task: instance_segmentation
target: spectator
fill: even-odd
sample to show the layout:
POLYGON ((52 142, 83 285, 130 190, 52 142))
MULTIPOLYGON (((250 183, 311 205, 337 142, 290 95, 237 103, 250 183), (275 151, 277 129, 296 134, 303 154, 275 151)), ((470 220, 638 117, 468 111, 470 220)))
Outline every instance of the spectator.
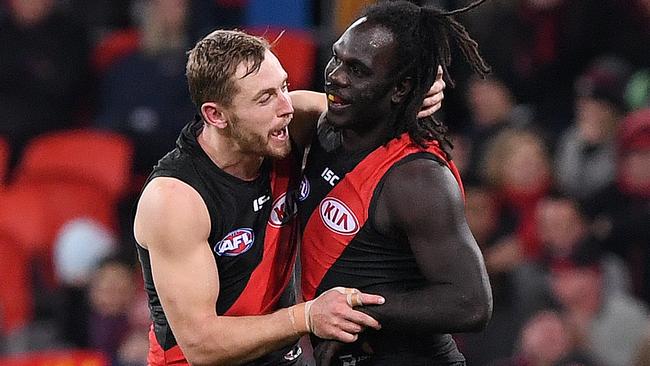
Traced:
POLYGON ((604 248, 618 254, 626 260, 631 270, 635 293, 650 304, 650 227, 648 223, 650 219, 650 109, 646 108, 630 114, 622 121, 619 129, 617 145, 618 146, 616 180, 597 194, 594 199, 585 202, 586 211, 593 220, 596 237, 603 242, 604 248))
POLYGON ((129 315, 135 302, 135 274, 133 266, 129 263, 115 257, 111 257, 103 260, 95 272, 89 285, 89 298, 90 310, 88 322, 89 346, 95 349, 102 351, 113 360, 117 359, 120 348, 131 334, 131 324, 129 320, 129 315))
POLYGON ((476 176, 480 157, 484 155, 486 142, 507 127, 523 127, 529 124, 531 117, 525 107, 516 104, 513 94, 505 83, 497 77, 493 76, 485 79, 474 77, 469 80, 467 95, 467 102, 471 117, 471 122, 467 134, 470 138, 472 149, 469 161, 468 173, 472 176, 476 176))
POLYGON ((504 235, 497 199, 492 191, 483 186, 470 183, 465 185, 466 203, 466 216, 471 230, 484 255, 493 295, 493 309, 492 318, 483 332, 456 335, 469 365, 487 365, 491 362, 511 356, 517 337, 525 320, 536 311, 548 306, 547 297, 537 298, 524 298, 522 283, 527 280, 526 286, 537 287, 531 280, 541 281, 537 278, 530 279, 523 277, 519 269, 522 259, 516 245, 509 245, 511 239, 504 235))
POLYGON ((562 136, 557 150, 555 170, 558 186, 565 192, 579 199, 588 199, 613 181, 615 176, 615 138, 618 124, 626 111, 626 104, 624 98, 625 90, 630 74, 630 67, 623 60, 610 57, 604 57, 596 60, 576 82, 575 122, 562 136))
POLYGON ((506 129, 489 141, 485 153, 481 158, 481 171, 483 181, 495 190, 501 211, 511 228, 513 236, 508 245, 512 247, 509 252, 513 253, 520 252, 521 258, 528 260, 538 259, 541 251, 535 227, 535 213, 537 202, 552 188, 552 176, 550 168, 550 156, 540 135, 530 130, 506 129))
POLYGON ((648 325, 648 316, 645 308, 636 299, 621 293, 614 296, 606 296, 604 284, 604 270, 600 251, 594 246, 583 246, 581 250, 574 253, 571 258, 554 266, 551 277, 551 287, 555 298, 561 306, 576 336, 578 344, 592 354, 598 363, 609 366, 627 366, 631 364, 644 338, 644 333, 648 325))
POLYGON ((580 351, 570 335, 570 330, 562 316, 557 312, 545 310, 538 313, 528 321, 521 332, 519 349, 516 355, 510 359, 499 361, 492 365, 496 366, 596 366, 589 356, 580 351))
POLYGON ((188 19, 188 0, 153 0, 144 2, 140 21, 141 44, 138 51, 126 57, 109 69, 103 79, 100 89, 100 102, 96 126, 123 133, 133 141, 135 147, 134 168, 136 174, 145 175, 161 156, 173 147, 177 132, 185 124, 187 116, 193 114, 194 110, 188 94, 184 75, 185 53, 189 46, 186 30, 188 19))
POLYGON ((47 131, 78 125, 81 98, 85 95, 89 86, 88 82, 89 46, 86 31, 68 18, 58 13, 55 0, 7 0, 8 17, 0 18, 0 99, 0 135, 5 135, 12 144, 13 162, 17 161, 24 145, 34 136, 47 131))

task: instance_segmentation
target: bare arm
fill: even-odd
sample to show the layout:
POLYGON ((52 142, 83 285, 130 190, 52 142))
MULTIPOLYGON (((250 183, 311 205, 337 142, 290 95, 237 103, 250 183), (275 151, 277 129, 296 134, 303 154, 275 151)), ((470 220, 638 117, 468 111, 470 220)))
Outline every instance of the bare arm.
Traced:
POLYGON ((316 130, 317 122, 321 114, 327 110, 327 100, 325 94, 310 91, 300 90, 290 92, 290 96, 294 107, 294 115, 289 127, 290 135, 294 141, 300 148, 304 148, 309 145, 316 130))
POLYGON ((411 291, 391 293, 381 290, 387 302, 381 307, 366 307, 362 310, 379 320, 385 329, 395 329, 412 332, 423 331, 445 333, 479 330, 485 326, 491 314, 492 304, 490 285, 482 256, 466 222, 464 211, 464 203, 455 179, 449 169, 432 160, 418 159, 404 164, 393 169, 389 174, 377 202, 376 224, 379 231, 389 228, 405 234, 414 254, 419 268, 426 281, 426 285, 411 291))
MULTIPOLYGON (((309 332, 310 327, 306 319, 312 314, 312 329, 345 342, 354 341, 362 326, 378 327, 376 321, 364 314, 353 310, 346 303, 345 295, 332 291, 325 298, 318 297, 311 305, 311 311, 306 311, 304 303, 267 315, 234 317, 216 315, 215 304, 220 291, 218 273, 214 258, 207 242, 210 229, 210 221, 207 209, 199 194, 187 184, 172 178, 155 178, 145 189, 139 202, 134 225, 135 236, 138 242, 148 249, 154 281, 165 313, 179 345, 189 362, 195 365, 239 364, 253 360, 265 354, 290 344, 309 332)), ((379 302, 376 296, 363 295, 374 304, 379 302)))

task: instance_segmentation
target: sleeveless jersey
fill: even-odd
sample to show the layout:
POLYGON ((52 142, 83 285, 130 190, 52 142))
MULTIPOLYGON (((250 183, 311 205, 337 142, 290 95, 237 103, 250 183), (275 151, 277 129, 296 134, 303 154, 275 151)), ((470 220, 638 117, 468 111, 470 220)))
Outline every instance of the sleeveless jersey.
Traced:
MULTIPOLYGON (((220 289, 215 308, 218 315, 238 316, 267 314, 294 303, 293 282, 293 272, 297 248, 297 227, 292 189, 297 185, 300 167, 293 156, 278 160, 267 159, 263 162, 259 177, 253 181, 243 181, 225 172, 216 166, 200 146, 196 138, 202 127, 202 122, 195 121, 188 124, 182 131, 173 150, 160 160, 149 177, 147 183, 157 177, 173 177, 186 183, 198 192, 208 208, 211 224, 208 243, 216 261, 220 285, 220 289)), ((149 365, 183 365, 187 364, 168 323, 156 291, 152 276, 148 250, 138 245, 138 253, 142 265, 144 280, 153 322, 150 334, 149 365)), ((291 346, 255 361, 250 365, 279 365, 290 364, 302 352, 298 346, 291 346)))
MULTIPOLYGON (((435 141, 425 149, 412 142, 408 134, 404 134, 373 150, 353 153, 344 152, 340 147, 327 152, 323 142, 332 136, 322 128, 317 138, 313 141, 302 180, 299 201, 299 216, 304 230, 301 249, 302 293, 306 301, 312 299, 328 289, 336 286, 355 287, 363 291, 381 294, 382 289, 405 291, 423 286, 427 282, 421 274, 407 239, 403 234, 393 233, 389 236, 382 234, 375 228, 374 219, 375 197, 381 189, 387 172, 394 167, 415 159, 432 159, 448 167, 455 177, 462 192, 462 184, 457 169, 435 141)), ((435 363, 456 362, 464 360, 449 334, 430 334, 419 341, 403 334, 390 334, 385 331, 376 332, 366 331, 367 338, 378 352, 373 358, 381 357, 380 352, 396 360, 411 354, 423 354, 435 363)), ((348 349, 350 359, 340 360, 342 364, 354 362, 360 366, 367 357, 358 345, 348 349)), ((389 360, 383 363, 367 360, 367 364, 390 364, 389 360)))

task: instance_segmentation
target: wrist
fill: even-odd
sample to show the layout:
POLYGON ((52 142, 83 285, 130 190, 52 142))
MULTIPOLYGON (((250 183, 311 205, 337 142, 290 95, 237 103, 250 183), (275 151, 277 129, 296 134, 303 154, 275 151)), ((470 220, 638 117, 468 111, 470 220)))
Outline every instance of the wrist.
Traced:
POLYGON ((295 305, 288 308, 289 316, 293 329, 296 334, 300 336, 311 333, 311 328, 308 321, 306 317, 308 313, 306 307, 306 303, 301 303, 296 305, 295 305))

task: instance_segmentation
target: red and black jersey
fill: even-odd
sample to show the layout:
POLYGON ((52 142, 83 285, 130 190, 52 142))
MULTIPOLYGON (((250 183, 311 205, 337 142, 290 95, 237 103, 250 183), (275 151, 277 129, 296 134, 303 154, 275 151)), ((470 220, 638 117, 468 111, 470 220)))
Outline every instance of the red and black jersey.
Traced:
MULTIPOLYGON (((238 316, 267 314, 294 303, 293 282, 293 272, 297 247, 297 224, 295 218, 296 207, 293 191, 297 187, 299 172, 299 160, 292 156, 279 160, 266 159, 263 163, 259 177, 252 181, 243 181, 225 172, 216 166, 198 144, 196 138, 202 127, 202 122, 196 121, 187 125, 182 131, 175 148, 158 162, 146 183, 157 177, 172 177, 187 183, 199 193, 208 208, 211 224, 208 241, 216 262, 219 277, 220 289, 215 308, 218 315, 238 316)), ((153 321, 149 364, 156 365, 175 364, 173 358, 180 362, 184 360, 164 313, 153 281, 148 251, 138 245, 138 251, 141 263, 153 321)), ((286 362, 283 358, 287 349, 265 357, 252 365, 274 365, 286 362)))
MULTIPOLYGON (((393 168, 414 159, 432 159, 448 167, 456 178, 462 191, 462 184, 457 169, 435 141, 426 149, 412 142, 408 134, 404 134, 373 150, 350 153, 339 147, 330 147, 334 132, 321 128, 310 149, 300 191, 298 210, 303 229, 301 252, 302 278, 302 293, 305 300, 313 299, 323 292, 335 286, 354 287, 366 292, 381 294, 382 289, 406 291, 420 287, 426 284, 407 239, 403 233, 391 232, 388 236, 375 228, 375 200, 381 190, 386 175, 393 168)), ((433 334, 423 347, 428 354, 443 356, 434 360, 463 360, 449 335, 433 334)), ((400 351, 408 352, 410 345, 405 342, 416 343, 411 339, 401 337, 404 344, 400 351)), ((391 349, 384 352, 394 351, 392 340, 380 344, 391 344, 391 349)), ((375 335, 380 341, 384 333, 380 331, 375 335)))

